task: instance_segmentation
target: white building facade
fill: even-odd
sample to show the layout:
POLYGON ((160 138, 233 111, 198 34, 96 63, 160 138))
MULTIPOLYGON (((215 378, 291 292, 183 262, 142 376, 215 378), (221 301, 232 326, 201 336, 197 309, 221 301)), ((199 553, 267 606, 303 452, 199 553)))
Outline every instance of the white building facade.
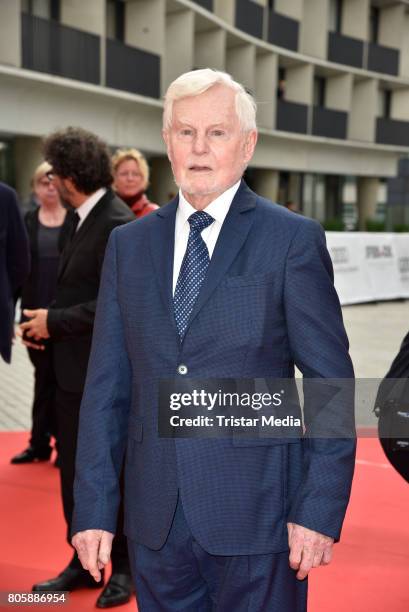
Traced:
POLYGON ((393 183, 393 197, 389 199, 385 181, 397 176, 398 160, 409 153, 409 2, 381 0, 0 0, 0 178, 14 184, 22 197, 28 196, 30 175, 41 158, 41 138, 52 130, 77 124, 102 136, 112 147, 135 146, 147 155, 152 170, 150 198, 163 205, 176 190, 161 138, 162 97, 169 83, 182 72, 207 66, 229 72, 255 95, 258 105, 259 144, 247 176, 249 184, 261 194, 279 202, 294 201, 305 214, 326 222, 341 219, 347 209, 357 218, 361 230, 385 208, 391 230, 394 223, 409 223, 408 206, 403 206, 405 178, 393 183))

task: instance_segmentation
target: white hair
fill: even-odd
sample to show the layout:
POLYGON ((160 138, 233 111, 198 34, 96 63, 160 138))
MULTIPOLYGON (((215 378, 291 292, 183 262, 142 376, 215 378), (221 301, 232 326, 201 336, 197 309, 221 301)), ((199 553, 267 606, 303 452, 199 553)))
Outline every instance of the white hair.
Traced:
POLYGON ((243 131, 250 131, 256 128, 256 103, 254 99, 245 89, 241 84, 237 82, 227 73, 208 68, 186 72, 170 84, 165 95, 163 118, 163 129, 166 131, 170 129, 172 121, 172 117, 173 103, 179 99, 190 96, 197 96, 212 87, 219 84, 227 86, 236 92, 235 99, 235 105, 236 111, 241 127, 243 131))

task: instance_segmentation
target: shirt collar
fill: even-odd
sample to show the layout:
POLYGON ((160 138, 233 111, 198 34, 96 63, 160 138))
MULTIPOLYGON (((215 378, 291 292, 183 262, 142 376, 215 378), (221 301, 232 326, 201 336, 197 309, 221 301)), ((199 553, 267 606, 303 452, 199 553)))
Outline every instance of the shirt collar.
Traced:
MULTIPOLYGON (((210 215, 221 225, 222 225, 228 212, 234 197, 241 183, 241 179, 225 191, 208 205, 204 210, 210 215)), ((180 188, 179 193, 179 198, 178 209, 181 219, 182 224, 188 221, 186 220, 197 210, 186 200, 180 188)))
POLYGON ((107 188, 100 188, 95 192, 88 197, 76 210, 76 212, 79 216, 81 221, 85 219, 86 217, 107 191, 107 188))

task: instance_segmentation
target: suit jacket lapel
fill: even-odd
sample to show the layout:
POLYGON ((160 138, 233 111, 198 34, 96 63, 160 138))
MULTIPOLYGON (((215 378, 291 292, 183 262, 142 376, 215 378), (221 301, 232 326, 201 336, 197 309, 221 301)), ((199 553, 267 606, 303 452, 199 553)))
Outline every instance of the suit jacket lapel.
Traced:
POLYGON ((159 285, 161 295, 169 314, 171 321, 177 334, 177 330, 174 316, 173 295, 172 287, 173 283, 173 272, 175 229, 176 214, 178 203, 178 195, 171 202, 153 213, 159 217, 155 226, 151 228, 150 241, 150 248, 156 274, 154 274, 159 285))
POLYGON ((78 245, 84 238, 92 227, 97 217, 103 210, 108 200, 112 198, 112 193, 109 189, 91 210, 83 222, 77 230, 69 243, 65 245, 61 257, 58 274, 58 279, 61 278, 72 255, 78 247, 78 245))
POLYGON ((222 227, 208 268, 207 273, 189 320, 186 335, 192 322, 203 307, 223 278, 230 266, 233 262, 246 239, 254 219, 253 213, 256 203, 256 194, 249 189, 243 180, 233 200, 230 208, 222 227))

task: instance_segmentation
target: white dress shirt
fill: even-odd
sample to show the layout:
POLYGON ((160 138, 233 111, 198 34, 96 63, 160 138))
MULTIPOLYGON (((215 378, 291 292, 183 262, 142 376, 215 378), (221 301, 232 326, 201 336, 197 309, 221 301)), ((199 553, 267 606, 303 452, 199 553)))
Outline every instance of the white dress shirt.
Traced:
MULTIPOLYGON (((181 190, 179 190, 179 200, 175 224, 175 237, 173 271, 173 294, 174 294, 182 262, 186 251, 190 228, 188 218, 197 211, 185 198, 181 190)), ((202 231, 201 235, 206 245, 211 259, 222 225, 229 210, 233 199, 240 185, 240 180, 224 192, 207 206, 204 211, 214 218, 214 222, 202 231)))
POLYGON ((76 212, 80 218, 79 222, 76 229, 77 232, 79 228, 83 223, 91 211, 103 196, 107 190, 106 188, 100 188, 95 192, 88 197, 77 209, 76 207, 76 212))

